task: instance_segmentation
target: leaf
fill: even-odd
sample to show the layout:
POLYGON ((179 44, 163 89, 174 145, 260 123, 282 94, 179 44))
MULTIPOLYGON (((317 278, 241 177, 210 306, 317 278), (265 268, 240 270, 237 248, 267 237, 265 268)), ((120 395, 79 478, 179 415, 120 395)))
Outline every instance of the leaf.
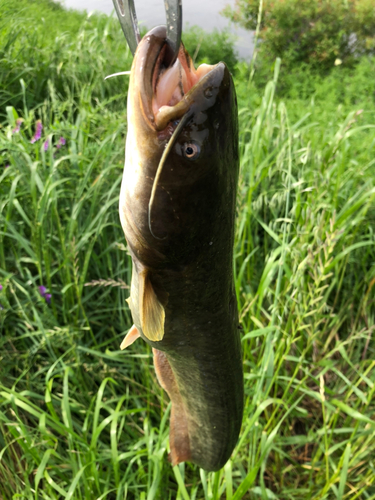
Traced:
POLYGON ((336 406, 349 416, 355 419, 366 423, 371 425, 371 426, 375 428, 375 421, 372 420, 361 413, 342 402, 336 399, 332 399, 331 403, 336 406))

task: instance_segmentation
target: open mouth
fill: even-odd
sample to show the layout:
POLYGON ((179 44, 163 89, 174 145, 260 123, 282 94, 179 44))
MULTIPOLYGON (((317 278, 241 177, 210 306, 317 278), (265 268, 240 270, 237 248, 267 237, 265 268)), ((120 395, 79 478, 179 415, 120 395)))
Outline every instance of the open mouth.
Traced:
MULTIPOLYGON (((153 76, 153 80, 152 84, 153 90, 152 109, 157 127, 161 127, 169 121, 176 111, 178 115, 185 113, 190 103, 190 99, 183 99, 215 66, 206 64, 201 65, 195 70, 193 62, 183 46, 181 45, 177 59, 171 67, 166 67, 164 62, 165 56, 168 51, 168 46, 165 44, 156 61, 153 76)), ((174 119, 180 116, 173 116, 174 119)))
POLYGON ((143 108, 144 114, 158 131, 165 129, 169 122, 181 118, 188 110, 195 100, 195 96, 208 73, 214 73, 218 65, 201 64, 196 70, 189 55, 182 43, 176 61, 171 66, 171 49, 166 39, 166 26, 159 26, 150 31, 141 41, 135 57, 137 61, 134 72, 138 74, 138 89, 143 108))

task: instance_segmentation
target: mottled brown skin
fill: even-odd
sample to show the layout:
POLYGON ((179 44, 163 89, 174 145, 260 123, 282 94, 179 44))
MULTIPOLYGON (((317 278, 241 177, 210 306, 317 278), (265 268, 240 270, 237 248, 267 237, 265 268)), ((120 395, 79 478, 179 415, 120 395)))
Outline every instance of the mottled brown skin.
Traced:
POLYGON ((231 74, 221 62, 189 92, 189 118, 168 156, 157 187, 152 213, 152 236, 148 223, 148 205, 155 174, 164 149, 177 125, 180 115, 163 130, 157 131, 151 107, 155 61, 165 45, 166 33, 164 27, 158 27, 147 34, 139 44, 133 63, 128 100, 128 132, 125 167, 120 204, 120 216, 133 261, 132 289, 136 291, 141 273, 147 272, 155 293, 165 309, 164 337, 159 342, 152 342, 143 334, 138 311, 132 308, 133 320, 143 339, 154 348, 155 364, 159 380, 172 400, 171 432, 170 439, 172 464, 188 460, 209 471, 219 470, 229 458, 238 439, 243 414, 243 376, 237 305, 234 287, 232 266, 236 191, 239 165, 238 154, 237 104, 231 74), (201 150, 198 158, 192 162, 182 154, 183 144, 197 143, 201 150))

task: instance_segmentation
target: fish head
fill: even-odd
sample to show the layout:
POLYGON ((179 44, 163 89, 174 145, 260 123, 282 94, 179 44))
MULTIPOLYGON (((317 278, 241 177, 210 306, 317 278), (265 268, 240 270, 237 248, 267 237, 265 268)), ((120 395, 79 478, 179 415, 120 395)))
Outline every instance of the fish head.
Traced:
POLYGON ((120 217, 131 252, 142 264, 153 267, 163 262, 185 264, 195 261, 202 247, 212 244, 221 226, 233 224, 232 207, 235 201, 238 172, 238 149, 237 104, 232 78, 225 64, 221 62, 213 66, 204 64, 195 69, 192 60, 182 44, 175 62, 171 67, 172 51, 168 44, 165 26, 159 26, 146 34, 139 44, 132 64, 128 98, 128 124, 125 165, 120 200, 120 217))

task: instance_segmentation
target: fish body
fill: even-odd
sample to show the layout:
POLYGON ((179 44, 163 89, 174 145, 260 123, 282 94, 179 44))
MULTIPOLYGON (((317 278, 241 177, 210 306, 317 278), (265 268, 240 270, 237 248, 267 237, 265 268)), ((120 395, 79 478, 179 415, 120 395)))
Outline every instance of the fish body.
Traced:
POLYGON ((173 69, 168 68, 169 51, 165 27, 157 27, 150 31, 138 45, 131 72, 128 99, 128 127, 125 164, 120 199, 120 218, 133 263, 131 294, 128 300, 134 323, 128 344, 139 335, 153 348, 155 368, 160 383, 169 395, 172 402, 170 429, 171 460, 173 465, 189 460, 208 471, 218 470, 226 463, 238 439, 243 414, 243 376, 237 305, 232 267, 236 194, 239 168, 237 110, 235 91, 231 76, 224 63, 195 70, 189 57, 182 46, 173 69))

